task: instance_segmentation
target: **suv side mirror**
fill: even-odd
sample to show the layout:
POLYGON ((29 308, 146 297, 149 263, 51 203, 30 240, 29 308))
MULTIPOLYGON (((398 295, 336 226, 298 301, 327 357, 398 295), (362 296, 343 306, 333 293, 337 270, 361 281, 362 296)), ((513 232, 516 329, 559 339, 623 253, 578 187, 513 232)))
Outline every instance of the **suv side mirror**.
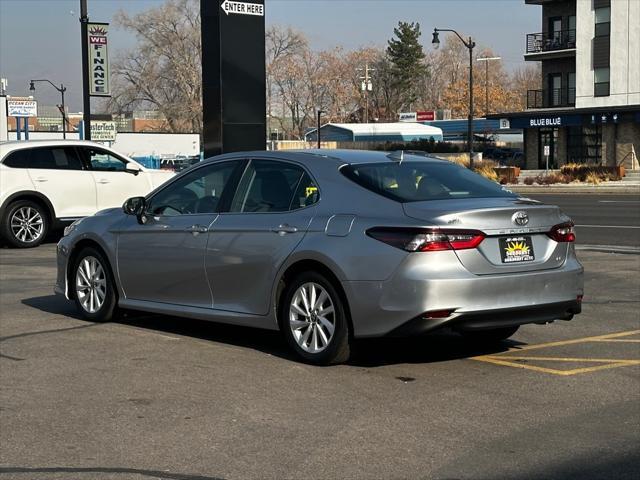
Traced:
POLYGON ((132 197, 126 200, 123 205, 123 210, 125 214, 129 215, 133 215, 139 217, 143 214, 146 206, 146 202, 145 197, 138 196, 140 197, 132 197))
POLYGON ((137 176, 141 171, 140 169, 134 168, 130 168, 126 167, 124 171, 127 173, 132 174, 135 176, 137 176))

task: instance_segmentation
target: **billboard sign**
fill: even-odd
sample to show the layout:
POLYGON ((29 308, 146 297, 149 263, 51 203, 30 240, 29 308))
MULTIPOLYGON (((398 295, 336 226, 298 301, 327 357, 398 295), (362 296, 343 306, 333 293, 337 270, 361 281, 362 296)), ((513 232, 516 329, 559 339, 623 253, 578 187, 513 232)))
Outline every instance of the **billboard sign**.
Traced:
POLYGON ((418 111, 416 112, 405 112, 399 113, 399 122, 413 122, 434 121, 436 116, 434 111, 418 111))
POLYGON ((89 94, 93 96, 110 96, 110 77, 108 53, 108 42, 107 37, 109 24, 105 23, 88 23, 87 28, 89 83, 89 94))
POLYGON ((416 117, 417 121, 421 122, 422 121, 434 121, 435 119, 435 111, 419 111, 417 112, 416 113, 416 117))
POLYGON ((114 142, 116 139, 116 126, 115 122, 111 121, 99 121, 91 120, 91 140, 99 142, 114 142))
POLYGON ((416 122, 417 120, 417 112, 401 112, 403 113, 399 113, 399 121, 402 122, 416 122))
POLYGON ((7 115, 11 117, 37 117, 37 102, 31 97, 13 97, 7 96, 7 115))

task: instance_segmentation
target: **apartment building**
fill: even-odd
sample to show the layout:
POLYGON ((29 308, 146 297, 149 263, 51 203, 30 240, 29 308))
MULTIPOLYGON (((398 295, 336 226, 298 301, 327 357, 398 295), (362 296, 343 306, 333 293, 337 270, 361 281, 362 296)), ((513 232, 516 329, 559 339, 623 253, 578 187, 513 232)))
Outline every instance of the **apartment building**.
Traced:
POLYGON ((557 168, 566 163, 590 163, 606 165, 624 165, 628 169, 637 168, 636 158, 640 155, 640 0, 525 0, 526 8, 541 8, 541 32, 526 33, 524 60, 541 64, 541 89, 527 91, 527 111, 493 115, 489 118, 500 118, 505 128, 520 128, 524 129, 525 168, 534 169, 557 168))

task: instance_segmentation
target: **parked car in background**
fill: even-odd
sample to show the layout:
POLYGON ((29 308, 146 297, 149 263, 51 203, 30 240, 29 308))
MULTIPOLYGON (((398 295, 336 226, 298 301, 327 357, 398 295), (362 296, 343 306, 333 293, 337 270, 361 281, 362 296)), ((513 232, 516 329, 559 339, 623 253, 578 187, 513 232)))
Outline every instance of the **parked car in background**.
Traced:
POLYGON ((14 247, 33 247, 39 245, 50 230, 109 207, 120 206, 128 197, 146 194, 174 175, 172 172, 148 170, 133 160, 101 144, 78 140, 50 140, 44 141, 0 142, 0 237, 14 247))
POLYGON ((521 324, 568 320, 581 311, 583 269, 575 256, 573 223, 558 207, 521 198, 463 167, 447 161, 415 155, 366 151, 309 150, 305 151, 247 152, 228 154, 198 163, 145 197, 129 198, 122 208, 110 209, 72 224, 58 244, 58 272, 55 291, 75 301, 80 312, 91 321, 108 321, 122 308, 197 318, 281 331, 293 350, 305 360, 319 365, 347 361, 352 338, 392 335, 416 335, 446 326, 478 341, 495 342, 511 336, 521 324))

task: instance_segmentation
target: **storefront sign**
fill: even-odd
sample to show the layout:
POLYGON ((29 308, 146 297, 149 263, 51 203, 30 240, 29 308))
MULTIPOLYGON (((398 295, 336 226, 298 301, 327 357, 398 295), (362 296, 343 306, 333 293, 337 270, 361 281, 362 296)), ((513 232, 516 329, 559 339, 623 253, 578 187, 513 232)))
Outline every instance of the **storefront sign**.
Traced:
POLYGON ((87 28, 88 34, 87 43, 88 41, 89 71, 89 93, 93 96, 110 96, 110 78, 109 73, 108 42, 107 37, 109 24, 103 23, 89 23, 87 28))
POLYGON ((539 127, 558 126, 562 126, 562 117, 552 117, 550 118, 534 118, 529 120, 529 127, 539 127))
POLYGON ((7 96, 7 115, 11 117, 37 117, 37 102, 31 97, 17 97, 7 96))
POLYGON ((112 142, 116 140, 116 126, 115 122, 111 121, 99 121, 91 120, 91 140, 101 142, 112 142))
MULTIPOLYGON (((534 117, 513 117, 509 119, 510 128, 515 129, 538 128, 553 128, 571 126, 578 126, 583 124, 583 119, 581 115, 556 115, 558 116, 542 117, 538 116, 534 117)), ((501 121, 501 129, 502 127, 502 119, 501 121)))
POLYGON ((435 121, 435 111, 418 111, 416 112, 405 112, 399 113, 399 122, 412 122, 435 121))
POLYGON ((264 16, 264 5, 262 4, 251 3, 225 0, 221 5, 222 10, 228 15, 229 13, 247 15, 264 16))

